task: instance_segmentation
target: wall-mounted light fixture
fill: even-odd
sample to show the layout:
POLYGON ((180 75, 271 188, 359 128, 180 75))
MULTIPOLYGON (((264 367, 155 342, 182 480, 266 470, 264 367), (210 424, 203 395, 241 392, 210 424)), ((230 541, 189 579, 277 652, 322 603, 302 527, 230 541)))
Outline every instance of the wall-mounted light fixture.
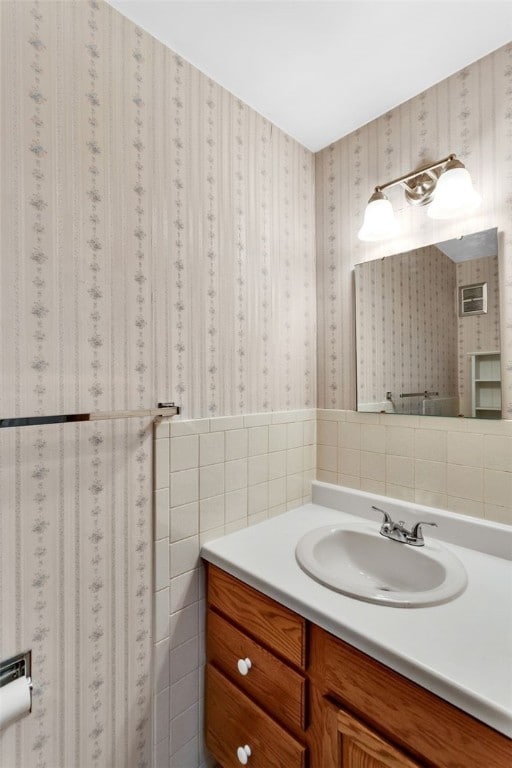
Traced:
POLYGON ((365 210, 363 225, 358 234, 359 239, 366 241, 377 241, 389 238, 398 233, 398 227, 391 204, 383 190, 399 184, 403 187, 406 199, 412 205, 428 205, 427 215, 435 219, 448 219, 471 212, 480 204, 481 199, 473 187, 470 175, 463 164, 456 158, 455 154, 450 154, 448 157, 408 173, 384 184, 376 186, 365 210))

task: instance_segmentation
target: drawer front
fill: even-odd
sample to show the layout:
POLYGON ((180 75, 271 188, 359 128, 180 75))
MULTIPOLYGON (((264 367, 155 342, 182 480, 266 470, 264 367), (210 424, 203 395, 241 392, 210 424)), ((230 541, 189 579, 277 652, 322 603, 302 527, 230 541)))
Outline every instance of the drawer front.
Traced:
POLYGON ((208 565, 208 602, 258 641, 265 645, 299 668, 305 669, 305 653, 306 623, 303 618, 214 566, 208 565))
POLYGON ((241 747, 249 746, 251 754, 247 763, 250 768, 305 768, 306 748, 291 736, 212 666, 208 663, 206 671, 206 741, 208 749, 223 768, 237 768, 241 765, 236 751, 241 747))
POLYGON ((234 627, 211 609, 208 613, 207 636, 207 653, 208 661, 214 663, 246 693, 285 725, 295 732, 304 730, 306 726, 306 677, 291 668, 256 642, 234 627), (252 665, 245 675, 238 670, 238 662, 248 657, 252 665))

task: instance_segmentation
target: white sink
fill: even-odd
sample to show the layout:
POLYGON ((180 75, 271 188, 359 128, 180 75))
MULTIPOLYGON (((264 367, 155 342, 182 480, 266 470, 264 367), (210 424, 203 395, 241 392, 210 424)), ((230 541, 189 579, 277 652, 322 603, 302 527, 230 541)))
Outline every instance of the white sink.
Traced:
POLYGON ((296 557, 299 564, 306 573, 330 588, 360 600, 397 607, 423 607, 447 602, 462 593, 467 583, 466 571, 458 558, 437 542, 427 541, 423 547, 416 547, 390 540, 380 534, 377 526, 363 523, 351 525, 325 526, 310 531, 299 540, 296 549, 296 557))

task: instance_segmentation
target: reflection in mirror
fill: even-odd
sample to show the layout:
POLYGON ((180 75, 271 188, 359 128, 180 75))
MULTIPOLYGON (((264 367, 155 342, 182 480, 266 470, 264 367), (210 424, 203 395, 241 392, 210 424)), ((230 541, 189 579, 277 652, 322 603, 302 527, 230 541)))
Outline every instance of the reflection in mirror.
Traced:
POLYGON ((499 280, 497 228, 488 230, 376 260, 359 264, 355 266, 357 357, 357 411, 415 414, 429 416, 460 416, 480 418, 501 418, 499 297, 499 280))

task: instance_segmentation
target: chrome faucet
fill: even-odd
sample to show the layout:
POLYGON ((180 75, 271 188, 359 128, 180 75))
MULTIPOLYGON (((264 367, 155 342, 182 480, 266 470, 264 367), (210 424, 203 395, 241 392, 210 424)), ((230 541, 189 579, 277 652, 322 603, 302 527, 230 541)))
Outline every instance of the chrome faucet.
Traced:
POLYGON ((376 506, 372 505, 372 509, 379 512, 385 517, 380 530, 380 534, 394 541, 408 544, 412 546, 424 546, 424 540, 421 526, 426 524, 437 528, 437 523, 433 522, 422 521, 415 523, 409 531, 405 526, 404 521, 394 522, 388 512, 376 506))

